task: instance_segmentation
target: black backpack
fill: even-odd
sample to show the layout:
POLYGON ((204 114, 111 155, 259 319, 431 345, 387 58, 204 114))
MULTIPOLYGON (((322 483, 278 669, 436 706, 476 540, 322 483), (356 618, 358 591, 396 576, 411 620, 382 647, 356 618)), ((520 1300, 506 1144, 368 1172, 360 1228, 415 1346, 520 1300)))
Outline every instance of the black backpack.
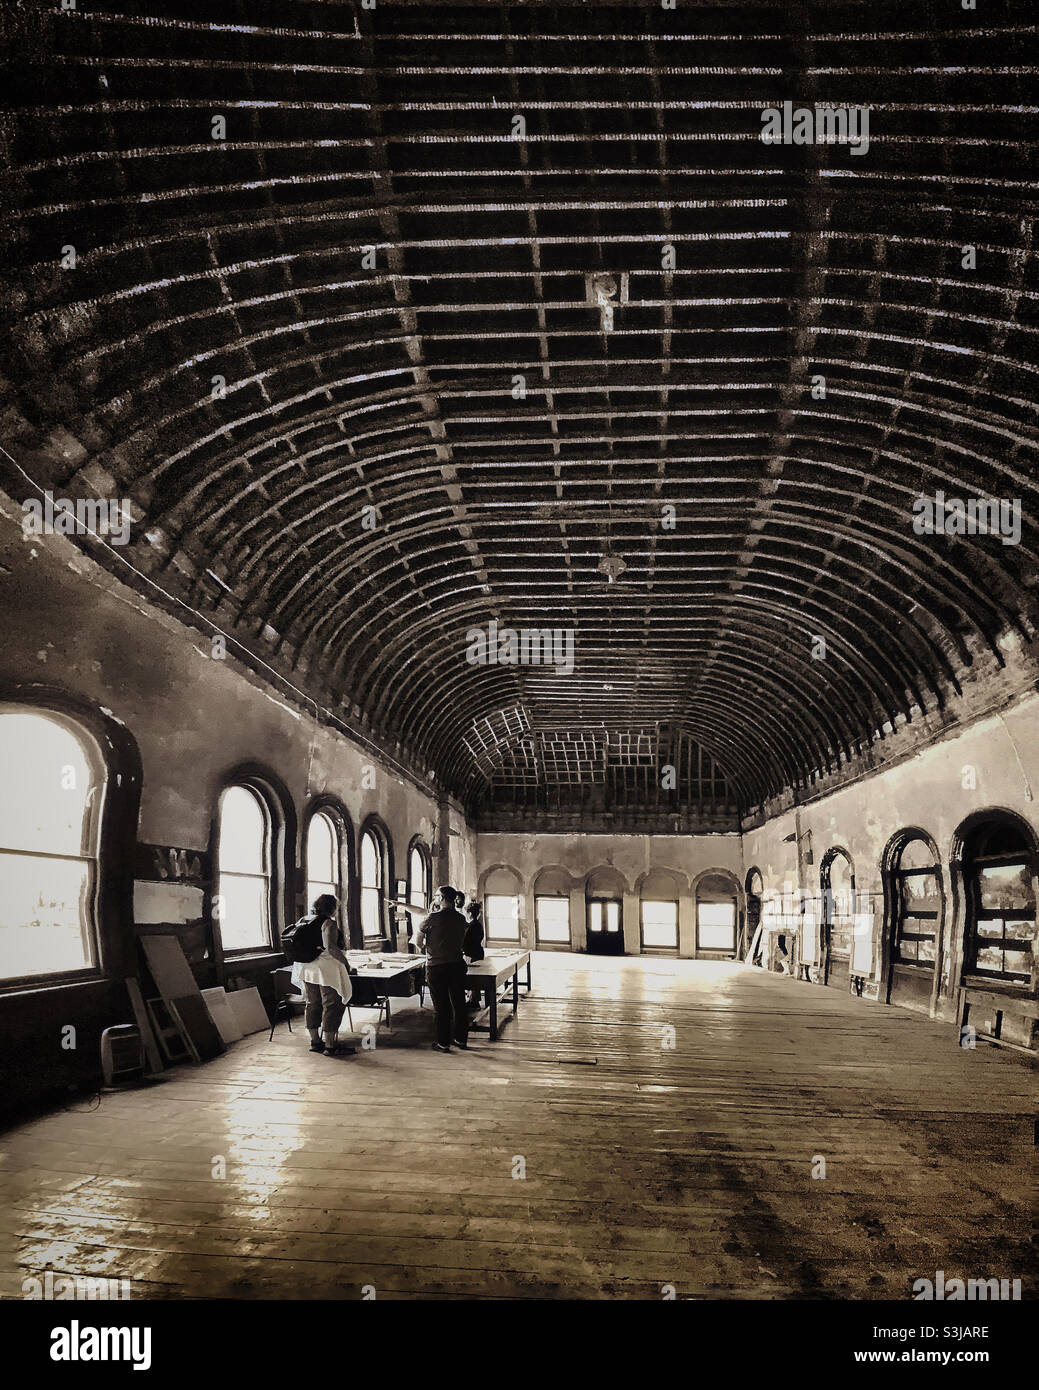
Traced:
POLYGON ((327 918, 316 916, 301 919, 283 931, 280 939, 282 951, 292 963, 312 963, 323 951, 323 923, 327 918))

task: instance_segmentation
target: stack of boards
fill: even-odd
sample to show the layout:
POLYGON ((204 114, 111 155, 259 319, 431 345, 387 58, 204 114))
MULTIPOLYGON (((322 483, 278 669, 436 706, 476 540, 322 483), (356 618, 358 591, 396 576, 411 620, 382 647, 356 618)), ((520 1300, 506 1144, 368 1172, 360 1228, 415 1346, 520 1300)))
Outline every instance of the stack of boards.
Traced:
MULTIPOLYGON (((171 1045, 178 1038, 187 1057, 197 1063, 223 1053, 227 1045, 271 1025, 256 987, 227 993, 223 988, 200 989, 177 938, 171 934, 141 932, 139 939, 159 997, 147 1000, 151 1023, 169 1061, 184 1060, 184 1055, 178 1056, 171 1045)), ((148 1050, 153 1071, 159 1054, 153 1044, 148 1050)), ((139 991, 131 989, 136 1011, 139 991)))

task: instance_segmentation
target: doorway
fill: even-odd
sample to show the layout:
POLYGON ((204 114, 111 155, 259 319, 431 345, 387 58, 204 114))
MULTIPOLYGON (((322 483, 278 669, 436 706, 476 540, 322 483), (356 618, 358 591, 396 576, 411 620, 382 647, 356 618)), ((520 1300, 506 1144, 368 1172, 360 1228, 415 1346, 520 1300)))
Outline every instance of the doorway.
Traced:
POLYGON ((587 949, 589 954, 619 955, 624 953, 622 901, 614 898, 587 899, 587 949))

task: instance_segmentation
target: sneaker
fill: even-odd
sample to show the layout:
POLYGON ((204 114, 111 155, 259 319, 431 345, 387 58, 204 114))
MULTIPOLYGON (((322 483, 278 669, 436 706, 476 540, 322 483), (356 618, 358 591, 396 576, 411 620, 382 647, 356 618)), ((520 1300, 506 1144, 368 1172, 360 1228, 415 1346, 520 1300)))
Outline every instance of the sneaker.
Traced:
POLYGON ((468 1050, 468 1046, 467 1041, 465 1041, 455 1038, 454 1043, 455 1046, 462 1050, 468 1050))
POLYGON ((432 1050, 449 1054, 451 1050, 449 1046, 444 1046, 436 1042, 432 1044, 432 1050))

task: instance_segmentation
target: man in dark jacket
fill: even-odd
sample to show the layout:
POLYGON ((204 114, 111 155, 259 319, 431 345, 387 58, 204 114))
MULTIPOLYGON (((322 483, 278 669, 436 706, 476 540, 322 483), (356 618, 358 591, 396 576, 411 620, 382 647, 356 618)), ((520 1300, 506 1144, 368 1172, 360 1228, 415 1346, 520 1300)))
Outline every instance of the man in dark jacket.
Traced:
POLYGON ((432 1045, 437 1051, 449 1053, 452 1039, 462 1050, 467 1047, 468 1025, 465 984, 467 965, 463 957, 463 945, 468 924, 464 916, 455 909, 460 896, 452 886, 441 886, 433 900, 433 910, 420 926, 417 939, 418 950, 427 956, 427 979, 436 1017, 437 1041, 432 1045))

